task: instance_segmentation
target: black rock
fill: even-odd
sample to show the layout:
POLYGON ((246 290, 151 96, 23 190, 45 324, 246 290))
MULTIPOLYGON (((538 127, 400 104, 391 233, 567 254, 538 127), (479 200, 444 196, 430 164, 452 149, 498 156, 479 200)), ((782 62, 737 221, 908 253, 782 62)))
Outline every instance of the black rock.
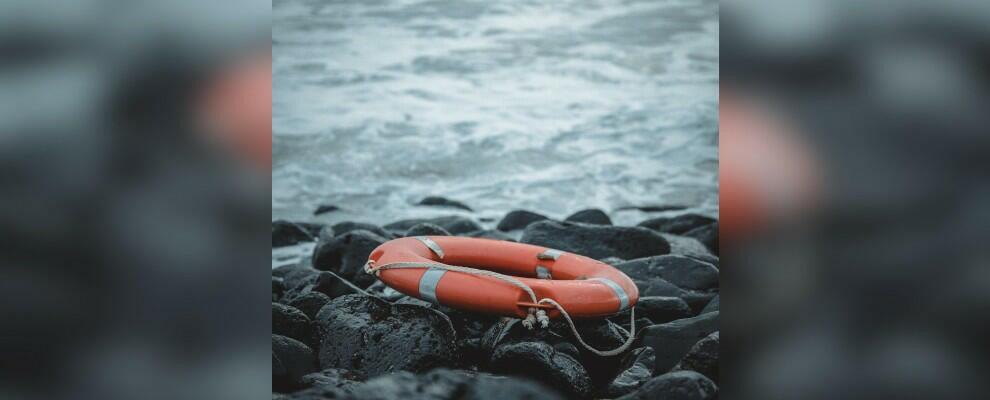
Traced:
POLYGON ((514 210, 505 215, 495 228, 501 231, 509 231, 519 229, 523 229, 535 222, 549 219, 546 216, 528 211, 522 210, 514 210))
POLYGON ((520 376, 538 380, 549 385, 574 398, 586 398, 590 396, 591 388, 591 380, 583 366, 571 356, 555 351, 551 345, 543 342, 518 342, 499 345, 494 352, 490 364, 491 371, 498 373, 515 376, 520 376))
POLYGON ((687 354, 672 370, 688 370, 695 371, 704 375, 718 385, 719 365, 719 332, 716 331, 695 344, 687 354))
POLYGON ((337 206, 335 205, 331 205, 327 204, 329 205, 319 205, 313 214, 318 215, 334 211, 340 210, 341 209, 337 206))
POLYGON ((430 196, 421 200, 417 205, 432 206, 439 206, 452 207, 461 209, 469 211, 473 211, 470 207, 458 201, 449 199, 443 197, 435 196, 430 196))
POLYGON ((414 226, 407 231, 406 230, 405 236, 409 237, 420 236, 450 236, 450 233, 441 227, 433 224, 427 223, 422 223, 414 226))
POLYGON ((613 266, 620 263, 625 262, 626 260, 616 257, 605 257, 607 258, 600 259, 600 261, 606 264, 613 266))
POLYGON ((311 283, 320 272, 321 271, 308 267, 291 266, 289 267, 278 268, 273 271, 273 275, 280 273, 283 280, 283 284, 287 292, 295 290, 304 285, 311 283))
POLYGON ((637 210, 645 212, 662 212, 669 211, 682 210, 687 208, 687 206, 677 205, 647 205, 645 206, 626 206, 618 208, 617 211, 626 210, 637 210))
POLYGON ((316 361, 312 351, 308 346, 301 342, 281 335, 272 334, 272 387, 273 391, 287 392, 307 386, 300 381, 302 377, 316 370, 316 361))
POLYGON ((404 232, 416 225, 423 223, 428 223, 436 225, 455 235, 484 229, 478 223, 468 218, 460 216, 445 216, 436 218, 422 219, 423 218, 402 220, 384 226, 385 229, 398 232, 404 232))
POLYGON ((513 330, 519 323, 519 319, 509 318, 501 318, 490 326, 481 339, 481 347, 490 353, 500 344, 507 340, 506 338, 510 337, 513 330))
POLYGON ((301 242, 314 241, 323 225, 311 223, 292 222, 281 220, 272 221, 272 247, 278 247, 296 244, 301 242))
POLYGON ((282 302, 288 304, 294 301, 301 296, 314 292, 322 293, 331 299, 347 294, 358 292, 354 285, 337 275, 329 271, 323 271, 313 270, 317 273, 298 273, 299 276, 293 275, 292 279, 293 286, 286 291, 282 302))
POLYGON ((568 355, 576 359, 580 358, 580 353, 578 349, 574 344, 567 342, 560 342, 553 345, 555 351, 568 355))
POLYGON ((718 243, 718 221, 714 222, 714 223, 698 227, 684 233, 685 236, 691 237, 695 238, 705 245, 708 249, 717 255, 719 254, 718 243))
MULTIPOLYGON (((583 320, 574 320, 575 326, 585 342, 592 347, 601 350, 608 350, 616 348, 620 346, 625 342, 627 337, 618 325, 606 319, 585 319, 583 320)), ((551 328, 557 332, 568 332, 568 337, 570 340, 570 328, 562 317, 552 321, 551 328)))
POLYGON ((541 221, 527 227, 519 242, 544 246, 578 254, 597 259, 602 259, 608 257, 618 257, 624 259, 632 259, 670 253, 669 243, 657 233, 648 229, 639 227, 626 227, 580 224, 567 222, 541 221))
POLYGON ((716 295, 704 308, 701 312, 702 314, 710 312, 719 311, 719 296, 716 295))
POLYGON ((461 234, 461 236, 480 238, 484 238, 498 240, 510 241, 515 242, 515 239, 511 236, 501 231, 497 230, 479 230, 461 234))
POLYGON ((351 393, 353 387, 361 384, 362 377, 349 371, 341 369, 330 368, 308 374, 302 377, 300 381, 304 386, 335 390, 340 393, 351 393))
MULTIPOLYGON (((643 317, 647 318, 654 323, 664 323, 693 316, 692 310, 683 299, 676 297, 650 296, 640 297, 636 305, 636 314, 637 318, 643 317)), ((625 312, 616 317, 619 318, 625 316, 627 319, 628 312, 625 312)), ((647 325, 637 325, 643 327, 647 325)))
POLYGON ((642 347, 633 350, 623 358, 621 365, 619 374, 613 379, 603 391, 603 396, 611 398, 618 397, 634 391, 652 378, 654 370, 655 360, 655 354, 653 349, 649 347, 642 347))
POLYGON ((642 222, 637 225, 663 232, 675 234, 683 234, 695 228, 715 222, 716 220, 712 218, 696 214, 686 214, 674 217, 662 217, 650 219, 642 222))
POLYGON ((366 288, 364 290, 370 294, 391 302, 396 301, 407 296, 389 287, 379 280, 376 280, 373 284, 366 288))
POLYGON ((694 371, 679 371, 669 373, 653 378, 636 391, 619 398, 623 400, 652 400, 656 399, 671 400, 703 400, 716 399, 718 395, 718 388, 710 379, 694 371))
POLYGON ((310 291, 310 292, 297 296, 292 300, 290 301, 288 305, 302 311, 305 315, 311 319, 313 319, 321 308, 329 302, 331 301, 331 298, 325 294, 317 291, 310 291))
POLYGON ((641 330, 639 336, 642 345, 652 347, 656 353, 656 362, 655 371, 660 372, 666 372, 672 368, 690 351, 694 344, 710 334, 718 330, 717 321, 719 312, 712 312, 693 317, 647 327, 641 330))
POLYGON ((394 305, 377 298, 361 295, 346 295, 333 300, 318 313, 316 317, 320 339, 319 361, 322 368, 344 368, 371 377, 398 370, 421 372, 434 368, 453 364, 456 358, 456 335, 449 319, 441 313, 427 308, 413 305, 394 305))
POLYGON ((612 265, 634 280, 648 280, 652 278, 659 277, 681 288, 699 290, 707 290, 717 288, 719 284, 719 270, 712 265, 695 259, 677 255, 662 255, 658 256, 636 259, 612 265))
POLYGON ((283 278, 274 276, 272 278, 272 301, 278 301, 282 296, 285 290, 284 282, 283 278))
POLYGON ((345 221, 332 225, 332 236, 339 236, 353 231, 362 230, 368 231, 384 238, 389 239, 393 237, 392 234, 385 229, 379 226, 373 224, 367 223, 349 221, 345 221))
MULTIPOLYGON (((576 328, 585 342, 591 347, 603 351, 615 349, 623 345, 628 337, 620 325, 606 319, 574 320, 576 328)), ((615 356, 603 357, 590 352, 582 346, 578 348, 580 355, 578 359, 585 367, 595 387, 607 384, 613 377, 621 361, 621 357, 615 356)), ((563 319, 556 319, 551 324, 552 331, 564 333, 566 338, 574 344, 580 343, 572 336, 570 328, 563 319)))
POLYGON ((352 284, 336 274, 328 271, 322 271, 316 275, 311 287, 310 291, 320 292, 326 295, 331 299, 347 294, 355 293, 356 291, 352 284))
POLYGON ((612 222, 608 215, 603 211, 599 209, 587 209, 576 212, 565 219, 566 222, 573 222, 603 225, 612 225, 612 222))
POLYGON ((671 249, 671 254, 680 255, 692 258, 712 264, 718 268, 719 257, 711 252, 706 245, 702 243, 698 240, 692 237, 663 233, 660 234, 670 243, 671 249))
POLYGON ((368 286, 375 281, 374 277, 365 273, 363 269, 372 251, 388 240, 381 236, 366 230, 356 230, 325 240, 321 240, 314 249, 312 261, 315 269, 337 272, 339 276, 362 288, 368 286))
POLYGON ((313 345, 313 334, 312 323, 309 317, 304 313, 296 308, 278 303, 272 303, 272 333, 295 339, 309 345, 313 345))
POLYGON ((339 398, 377 400, 411 399, 420 400, 508 400, 512 399, 529 400, 547 399, 552 400, 563 399, 560 395, 552 390, 530 380, 467 371, 438 368, 424 374, 418 375, 403 371, 377 377, 366 382, 347 387, 348 392, 327 387, 308 389, 291 394, 292 399, 320 400, 339 398))
POLYGON ((647 280, 633 280, 639 290, 641 296, 645 297, 649 296, 676 297, 680 298, 686 302, 691 309, 693 313, 699 313, 717 293, 685 289, 675 285, 659 277, 655 277, 647 280))

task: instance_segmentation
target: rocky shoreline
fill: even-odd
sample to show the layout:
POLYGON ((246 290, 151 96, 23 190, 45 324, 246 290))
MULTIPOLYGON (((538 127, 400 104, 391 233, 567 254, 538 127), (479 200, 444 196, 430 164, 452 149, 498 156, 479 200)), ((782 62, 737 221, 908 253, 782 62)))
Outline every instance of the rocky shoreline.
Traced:
MULTIPOLYGON (((559 221, 525 210, 511 211, 491 230, 470 218, 458 215, 398 221, 381 226, 356 222, 343 222, 331 225, 278 221, 272 223, 272 248, 315 241, 312 257, 272 269, 272 359, 273 399, 506 399, 527 398, 717 399, 719 287, 718 220, 694 214, 648 219, 635 226, 614 226, 606 212, 589 208, 559 221), (395 291, 363 272, 362 267, 372 249, 392 238, 420 235, 452 235, 520 241, 589 256, 613 265, 635 280, 641 295, 636 311, 637 340, 628 352, 612 357, 595 356, 579 345, 564 322, 555 319, 549 330, 527 330, 516 320, 459 311, 406 296, 395 291)), ((628 312, 607 319, 576 321, 580 333, 591 346, 605 350, 623 344, 630 320, 628 312)), ((424 203, 466 208, 443 199, 431 198, 424 203)))

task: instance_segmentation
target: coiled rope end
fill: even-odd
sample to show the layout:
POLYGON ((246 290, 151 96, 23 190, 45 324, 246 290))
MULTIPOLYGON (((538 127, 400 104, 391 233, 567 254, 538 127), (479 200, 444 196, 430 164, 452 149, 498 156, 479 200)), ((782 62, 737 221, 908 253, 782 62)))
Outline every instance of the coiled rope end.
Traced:
POLYGON ((526 318, 522 320, 522 324, 528 329, 531 330, 535 327, 536 317, 534 316, 535 308, 529 308, 528 310, 528 314, 526 318))

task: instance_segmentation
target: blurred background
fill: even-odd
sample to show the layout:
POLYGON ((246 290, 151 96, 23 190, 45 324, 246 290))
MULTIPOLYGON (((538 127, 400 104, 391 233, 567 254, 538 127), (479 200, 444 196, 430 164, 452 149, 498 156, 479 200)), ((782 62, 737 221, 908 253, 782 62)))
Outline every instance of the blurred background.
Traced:
POLYGON ((269 2, 129 1, 0 1, 0 243, 0 318, 0 398, 98 398, 109 399, 244 398, 269 396, 270 311, 265 263, 268 251, 268 194, 270 187, 270 6, 269 2))
POLYGON ((986 179, 990 142, 987 127, 990 39, 990 3, 971 1, 761 1, 725 1, 721 7, 720 188, 725 342, 722 348, 722 394, 744 399, 919 398, 985 398, 988 356, 984 343, 990 326, 990 274, 987 247, 990 196, 986 179))

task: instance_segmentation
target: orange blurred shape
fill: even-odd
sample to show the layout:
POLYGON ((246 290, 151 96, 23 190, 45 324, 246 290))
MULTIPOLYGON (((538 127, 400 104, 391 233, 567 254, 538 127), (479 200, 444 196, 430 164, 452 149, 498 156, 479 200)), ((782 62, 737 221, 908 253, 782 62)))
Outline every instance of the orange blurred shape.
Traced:
POLYGON ((204 93, 202 106, 207 122, 216 138, 229 150, 255 167, 264 171, 270 171, 272 163, 271 126, 271 81, 271 50, 255 53, 223 68, 209 82, 204 93))
POLYGON ((738 97, 722 88, 720 95, 719 189, 720 215, 720 233, 730 240, 759 232, 781 223, 800 218, 811 209, 820 193, 821 182, 818 165, 809 149, 786 120, 755 100, 738 97))

